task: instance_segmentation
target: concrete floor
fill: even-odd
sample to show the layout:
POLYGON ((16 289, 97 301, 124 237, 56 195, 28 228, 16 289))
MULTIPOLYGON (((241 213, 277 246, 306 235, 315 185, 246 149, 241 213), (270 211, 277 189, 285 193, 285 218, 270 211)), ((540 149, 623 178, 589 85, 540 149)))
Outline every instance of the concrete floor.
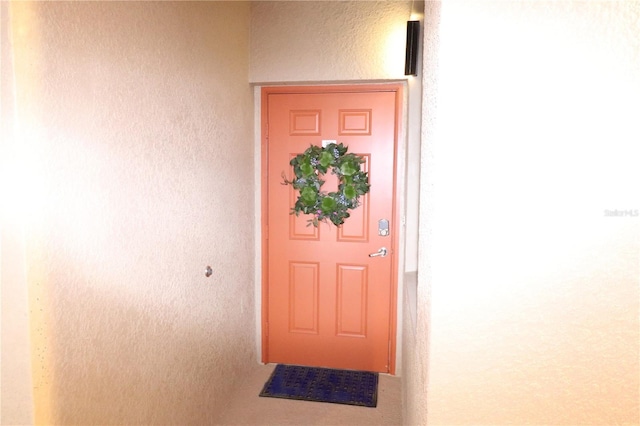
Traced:
POLYGON ((365 426, 380 425, 401 425, 401 387, 400 378, 381 374, 379 378, 377 407, 373 408, 336 404, 303 401, 263 397, 258 396, 276 365, 257 366, 254 370, 234 393, 230 405, 221 415, 216 425, 295 425, 299 426, 314 425, 327 425, 334 426, 345 425, 354 426, 361 425, 365 426))

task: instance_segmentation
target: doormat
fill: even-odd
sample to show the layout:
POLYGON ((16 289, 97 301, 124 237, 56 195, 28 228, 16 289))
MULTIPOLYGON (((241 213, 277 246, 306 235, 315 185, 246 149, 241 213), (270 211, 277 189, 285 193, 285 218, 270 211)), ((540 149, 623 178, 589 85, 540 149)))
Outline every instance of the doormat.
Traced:
POLYGON ((378 373, 358 371, 298 366, 278 364, 258 396, 321 402, 335 403, 368 407, 377 407, 377 397, 378 373))

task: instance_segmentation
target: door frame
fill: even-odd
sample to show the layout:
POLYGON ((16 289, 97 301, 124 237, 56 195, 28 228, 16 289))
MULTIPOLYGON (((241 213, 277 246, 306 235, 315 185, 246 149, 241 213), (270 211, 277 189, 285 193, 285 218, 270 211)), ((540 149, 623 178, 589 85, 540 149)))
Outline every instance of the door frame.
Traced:
POLYGON ((396 375, 397 338, 398 332, 398 298, 400 269, 399 271, 400 259, 404 257, 404 248, 399 245, 404 240, 399 233, 405 228, 400 223, 405 221, 401 214, 401 203, 404 199, 401 192, 404 188, 404 184, 401 179, 404 168, 404 159, 400 157, 402 142, 404 110, 403 112, 405 85, 401 82, 395 83, 331 85, 264 86, 256 88, 260 96, 260 111, 256 116, 260 121, 259 129, 260 149, 259 171, 260 185, 259 200, 256 204, 260 206, 259 215, 260 252, 258 257, 260 261, 260 287, 261 291, 260 306, 260 320, 259 329, 261 333, 261 344, 258 348, 262 364, 267 363, 266 355, 268 351, 268 321, 269 317, 268 306, 269 297, 268 288, 268 242, 266 237, 268 224, 268 126, 268 94, 290 94, 369 92, 390 91, 395 93, 395 125, 393 186, 394 190, 392 211, 393 216, 391 226, 392 238, 390 244, 394 253, 391 266, 391 292, 389 304, 389 374, 396 375))

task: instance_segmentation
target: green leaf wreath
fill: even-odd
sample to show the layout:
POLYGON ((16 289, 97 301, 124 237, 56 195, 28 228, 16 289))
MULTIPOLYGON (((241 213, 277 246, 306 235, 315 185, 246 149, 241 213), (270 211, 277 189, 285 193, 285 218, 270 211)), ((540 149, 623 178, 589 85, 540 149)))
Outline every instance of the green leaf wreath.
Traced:
POLYGON ((291 184, 293 188, 299 191, 299 196, 294 206, 291 210, 291 214, 312 214, 313 218, 309 220, 309 225, 318 226, 319 222, 325 222, 329 221, 339 227, 350 215, 349 210, 357 208, 360 204, 360 196, 368 193, 370 188, 367 173, 362 171, 360 166, 365 160, 361 157, 352 153, 347 153, 348 148, 341 144, 330 143, 324 148, 312 145, 303 153, 298 155, 289 162, 293 167, 295 176, 294 180, 287 180, 286 175, 282 175, 285 185, 291 184), (320 190, 325 181, 320 178, 329 170, 339 178, 338 192, 327 192, 320 190))

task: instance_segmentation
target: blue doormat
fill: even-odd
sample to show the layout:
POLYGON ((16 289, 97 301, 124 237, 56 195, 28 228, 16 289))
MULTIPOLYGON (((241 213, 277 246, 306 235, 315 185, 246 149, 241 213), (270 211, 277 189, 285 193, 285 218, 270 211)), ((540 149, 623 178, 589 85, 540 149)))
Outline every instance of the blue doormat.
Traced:
POLYGON ((377 397, 378 373, 358 371, 298 366, 278 364, 261 391, 259 396, 333 403, 372 407, 377 407, 377 397))

